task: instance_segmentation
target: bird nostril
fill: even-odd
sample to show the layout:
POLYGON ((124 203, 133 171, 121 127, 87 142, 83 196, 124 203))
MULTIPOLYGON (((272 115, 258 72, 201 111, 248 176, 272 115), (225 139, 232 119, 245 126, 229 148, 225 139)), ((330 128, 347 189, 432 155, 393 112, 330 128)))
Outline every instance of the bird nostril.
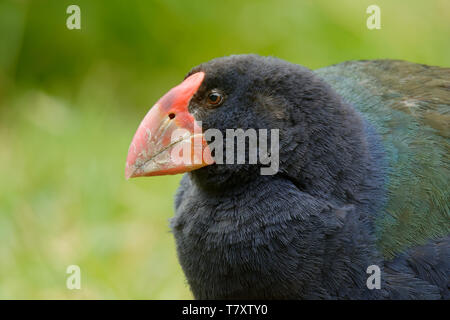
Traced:
POLYGON ((168 115, 170 119, 174 119, 175 118, 175 114, 173 113, 171 113, 168 115))

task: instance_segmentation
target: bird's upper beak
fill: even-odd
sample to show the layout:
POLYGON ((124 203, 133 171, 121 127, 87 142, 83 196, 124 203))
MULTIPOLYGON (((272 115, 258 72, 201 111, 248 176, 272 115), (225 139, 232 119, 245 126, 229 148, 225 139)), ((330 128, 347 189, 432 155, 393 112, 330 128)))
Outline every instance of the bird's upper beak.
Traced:
POLYGON ((125 175, 127 179, 132 177, 174 174, 190 171, 214 163, 207 143, 200 127, 188 110, 189 102, 200 86, 205 75, 202 71, 188 77, 179 85, 169 91, 150 109, 138 128, 130 145, 126 162, 125 175))

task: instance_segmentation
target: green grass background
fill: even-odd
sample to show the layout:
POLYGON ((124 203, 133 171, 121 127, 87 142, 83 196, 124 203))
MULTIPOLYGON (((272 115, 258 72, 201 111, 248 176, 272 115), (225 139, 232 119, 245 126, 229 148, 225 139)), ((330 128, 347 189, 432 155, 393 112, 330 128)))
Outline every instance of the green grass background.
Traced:
POLYGON ((239 53, 253 53, 276 56, 314 69, 347 60, 358 59, 392 58, 448 67, 450 63, 450 0, 415 1, 401 0, 268 1, 264 0, 236 1, 200 1, 164 0, 154 1, 0 0, 0 298, 70 299, 75 298, 167 299, 192 298, 177 260, 174 242, 166 221, 173 215, 172 201, 180 176, 171 176, 125 181, 124 164, 129 144, 140 120, 159 97, 182 80, 191 67, 215 57, 239 53), (81 7, 82 30, 67 30, 66 25, 66 7, 75 3, 81 7), (81 290, 67 290, 66 285, 66 267, 72 263, 81 267, 81 290), (366 9, 372 3, 381 7, 381 30, 368 30, 366 9))

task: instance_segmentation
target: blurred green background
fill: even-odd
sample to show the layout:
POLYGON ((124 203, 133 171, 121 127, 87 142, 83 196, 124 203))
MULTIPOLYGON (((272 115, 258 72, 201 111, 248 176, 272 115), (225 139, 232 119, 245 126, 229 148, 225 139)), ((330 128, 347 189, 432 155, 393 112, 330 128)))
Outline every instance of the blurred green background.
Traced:
POLYGON ((450 1, 333 0, 327 1, 193 1, 171 0, 149 1, 50 1, 0 0, 0 298, 78 298, 165 299, 192 298, 176 257, 175 244, 166 222, 173 214, 172 199, 181 175, 125 181, 124 165, 129 143, 140 121, 153 103, 169 89, 181 81, 191 67, 215 57, 240 53, 254 53, 277 56, 313 69, 352 59, 392 58, 448 67, 450 63, 450 1), (81 267, 81 290, 67 290, 66 285, 66 267, 72 263, 81 267), (371 3, 381 7, 381 30, 368 30, 366 9, 371 3), (81 7, 81 30, 68 30, 66 9, 72 3, 81 7))

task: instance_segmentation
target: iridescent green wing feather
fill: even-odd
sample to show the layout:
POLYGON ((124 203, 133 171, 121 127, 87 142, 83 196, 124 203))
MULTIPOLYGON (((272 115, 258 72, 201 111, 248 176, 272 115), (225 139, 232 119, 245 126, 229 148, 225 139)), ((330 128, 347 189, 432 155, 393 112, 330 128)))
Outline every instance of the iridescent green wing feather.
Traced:
POLYGON ((316 70, 317 74, 331 85, 347 101, 351 103, 371 122, 382 138, 390 169, 388 173, 388 201, 383 213, 377 215, 378 244, 387 258, 412 245, 424 243, 429 239, 450 235, 450 190, 449 186, 450 176, 449 164, 450 144, 450 69, 416 64, 402 61, 388 60, 376 60, 374 61, 352 61, 316 70))

